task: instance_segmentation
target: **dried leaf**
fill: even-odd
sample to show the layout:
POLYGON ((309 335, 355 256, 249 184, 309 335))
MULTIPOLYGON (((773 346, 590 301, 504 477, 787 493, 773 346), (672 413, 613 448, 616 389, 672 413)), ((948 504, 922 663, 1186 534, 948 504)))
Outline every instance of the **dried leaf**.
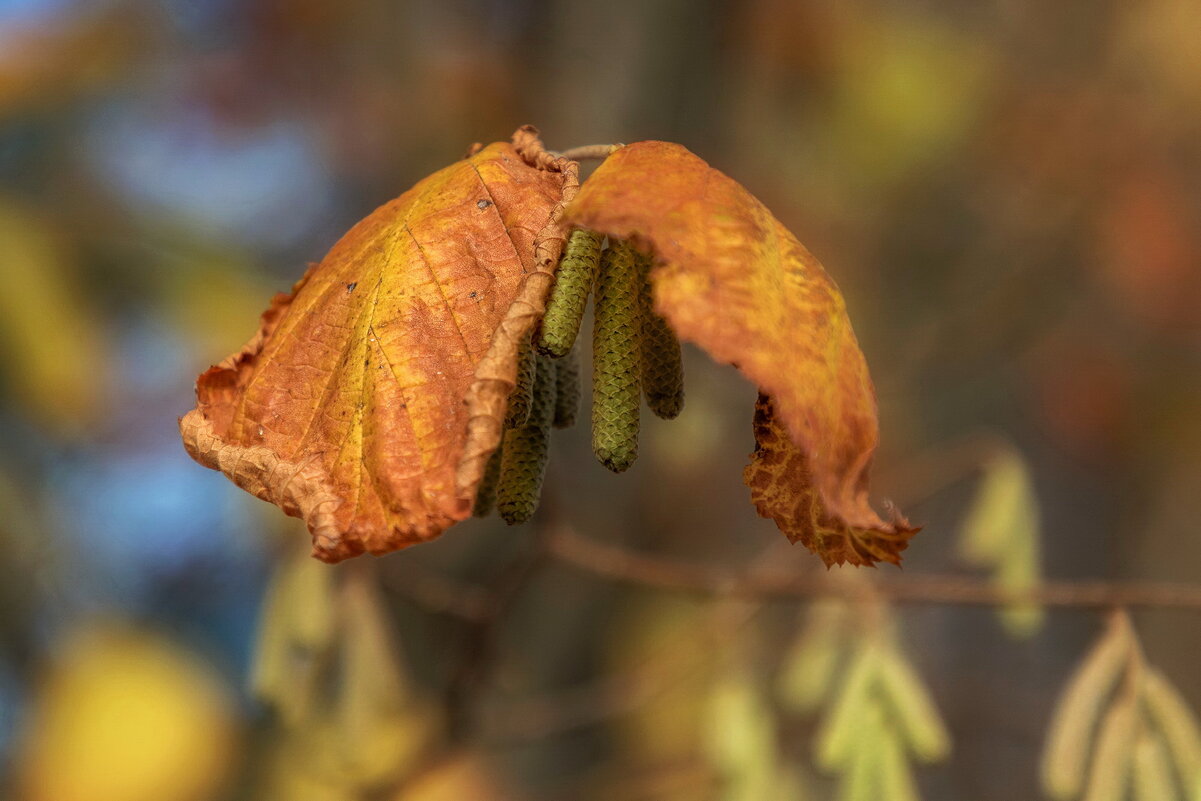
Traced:
POLYGON ((865 527, 855 526, 830 511, 822 499, 805 452, 794 444, 777 417, 772 400, 761 394, 757 400, 754 416, 756 446, 751 462, 744 471, 744 480, 761 515, 772 518, 792 542, 799 541, 820 556, 827 565, 849 563, 857 565, 871 565, 878 561, 899 562, 899 551, 906 547, 908 539, 915 531, 898 515, 892 524, 865 527))
POLYGON ((1047 795, 1055 799, 1070 799, 1078 795, 1083 787, 1092 733, 1104 703, 1125 672, 1134 646, 1133 636, 1128 619, 1123 614, 1112 618, 1106 631, 1096 645, 1085 657, 1073 675, 1058 702, 1051 721, 1041 766, 1042 784, 1047 795))
POLYGON ((263 316, 260 330, 242 351, 201 375, 197 385, 198 406, 180 421, 187 451, 200 463, 222 471, 242 488, 307 521, 318 557, 331 563, 362 552, 383 553, 436 537, 448 526, 468 516, 487 460, 499 442, 507 399, 515 383, 517 348, 541 313, 565 236, 560 213, 576 189, 576 164, 545 153, 532 128, 522 128, 510 143, 495 143, 430 176, 356 225, 287 295, 279 295, 263 316))
POLYGON ((843 299, 816 259, 745 189, 677 144, 640 142, 617 150, 594 172, 566 213, 569 222, 619 238, 632 240, 656 260, 650 275, 655 309, 682 339, 697 343, 719 361, 735 364, 774 401, 780 424, 756 426, 760 444, 746 478, 760 513, 773 518, 786 534, 815 550, 828 563, 870 564, 879 560, 895 562, 913 531, 900 516, 887 524, 872 510, 867 497, 868 471, 877 440, 875 396, 865 363, 849 323, 843 299))

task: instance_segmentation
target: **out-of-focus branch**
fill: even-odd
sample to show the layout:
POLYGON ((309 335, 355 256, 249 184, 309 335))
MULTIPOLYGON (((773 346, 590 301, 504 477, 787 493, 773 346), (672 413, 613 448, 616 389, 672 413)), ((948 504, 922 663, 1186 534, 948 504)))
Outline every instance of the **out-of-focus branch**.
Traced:
POLYGON ((991 606, 1028 602, 1050 607, 1088 608, 1143 607, 1201 609, 1201 585, 1130 581, 1047 581, 1025 592, 1012 592, 982 579, 967 576, 919 574, 861 582, 848 582, 834 573, 792 573, 731 570, 684 563, 677 560, 651 556, 585 538, 564 526, 557 526, 547 542, 549 554, 562 563, 609 580, 644 587, 711 596, 758 599, 812 597, 837 597, 852 600, 884 599, 898 604, 937 604, 991 606))

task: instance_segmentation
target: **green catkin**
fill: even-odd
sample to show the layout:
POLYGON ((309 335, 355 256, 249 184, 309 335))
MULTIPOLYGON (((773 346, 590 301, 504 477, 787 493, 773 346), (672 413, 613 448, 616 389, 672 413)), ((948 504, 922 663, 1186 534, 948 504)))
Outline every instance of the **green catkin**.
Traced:
POLYGON ((506 429, 517 429, 525 425, 530 413, 531 405, 532 387, 535 375, 535 355, 529 341, 523 341, 518 351, 516 383, 509 396, 508 406, 504 424, 506 429))
POLYGON ((537 509, 546 466, 551 424, 555 407, 556 385, 554 365, 547 357, 538 357, 529 414, 524 426, 506 431, 496 498, 496 507, 501 518, 511 525, 528 521, 537 509))
POLYGON ((639 255, 641 293, 644 305, 642 324, 642 372, 643 392, 647 405, 656 416, 666 420, 674 419, 680 414, 684 403, 683 368, 680 342, 664 318, 654 312, 648 277, 651 264, 650 258, 639 255))
POLYGON ((574 350, 565 356, 554 361, 556 388, 556 393, 553 423, 554 428, 567 428, 575 424, 577 418, 580 398, 580 381, 578 357, 574 350))
POLYGON ((472 514, 476 517, 487 517, 494 507, 503 451, 503 438, 487 462, 484 473, 478 488, 472 514))
POLYGON ((593 378, 592 441, 595 457, 612 472, 621 472, 629 468, 637 457, 641 392, 640 384, 641 362, 641 313, 640 284, 634 250, 627 242, 613 242, 603 255, 596 292, 593 337, 593 378))
POLYGON ((542 354, 561 359, 570 352, 577 337, 588 297, 596 281, 601 250, 602 236, 592 231, 576 230, 571 234, 556 273, 556 278, 541 325, 537 347, 542 354))

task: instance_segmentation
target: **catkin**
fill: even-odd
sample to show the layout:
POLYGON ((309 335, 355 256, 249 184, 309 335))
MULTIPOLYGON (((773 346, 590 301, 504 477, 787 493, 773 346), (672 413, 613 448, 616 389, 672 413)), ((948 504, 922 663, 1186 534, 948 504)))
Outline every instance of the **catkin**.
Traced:
POLYGON ((1142 690, 1142 698, 1150 722, 1162 735, 1180 775, 1190 780, 1201 777, 1201 734, 1196 717, 1185 700, 1160 671, 1154 668, 1145 668, 1142 690))
POLYGON ((641 354, 641 304, 637 266, 633 249, 627 242, 614 242, 604 254, 597 284, 593 338, 593 381, 592 440, 595 457, 612 472, 622 472, 631 466, 637 455, 639 429, 641 354))
POLYGON ((567 428, 575 424, 577 418, 580 399, 580 381, 578 357, 574 350, 565 356, 554 361, 556 391, 553 424, 554 428, 567 428))
POLYGON ((647 257, 639 255, 640 291, 643 304, 642 329, 642 372, 643 392, 647 405, 656 416, 668 420, 676 418, 683 408, 684 396, 682 357, 680 342, 666 320, 654 311, 649 282, 651 260, 647 257))
POLYGON ((525 425, 528 419, 531 407, 532 387, 535 375, 535 354, 528 340, 523 340, 518 352, 516 382, 514 387, 509 396, 508 406, 504 424, 506 429, 517 429, 525 425))
POLYGON ((901 654, 894 649, 890 648, 882 653, 878 665, 878 679, 882 693, 887 698, 897 729, 917 759, 929 763, 940 761, 949 754, 951 745, 949 735, 933 701, 922 681, 901 654))
POLYGON ((840 601, 817 601, 808 611, 803 629, 790 648, 780 677, 779 694, 786 703, 798 712, 813 712, 824 702, 837 673, 843 650, 847 628, 847 606, 840 601))
POLYGON ((558 267, 554 284, 541 325, 537 348, 544 354, 556 358, 562 358, 570 352, 577 337, 588 297, 596 281, 601 251, 602 236, 592 231, 576 230, 571 234, 564 251, 564 255, 558 267))
POLYGON ((553 364, 545 357, 537 357, 530 412, 524 426, 506 431, 495 505, 501 518, 511 525, 528 521, 538 507, 547 459, 551 423, 554 411, 556 386, 553 364))
POLYGON ((1144 730, 1139 736, 1134 755, 1132 801, 1169 801, 1182 797, 1177 795, 1172 766, 1162 739, 1156 734, 1144 730))
POLYGON ((1140 723, 1137 699, 1134 693, 1120 690, 1117 697, 1101 720, 1092 757, 1087 785, 1083 801, 1119 801, 1124 798, 1130 781, 1134 749, 1140 723))
POLYGON ((1071 799, 1079 795, 1084 785, 1090 740, 1104 702, 1126 671, 1134 644, 1129 622, 1123 615, 1112 618, 1106 633, 1082 661, 1063 692, 1052 716, 1041 765, 1042 783, 1046 794, 1053 799, 1071 799))
POLYGON ((815 762, 820 769, 831 772, 840 772, 852 764, 856 750, 861 746, 856 740, 862 730, 861 718, 875 702, 872 691, 875 684, 879 658, 878 647, 871 643, 862 643, 854 655, 834 701, 827 711, 815 738, 815 762))
POLYGON ((492 510, 495 502, 497 486, 500 472, 503 449, 503 439, 492 454, 487 463, 477 491, 476 497, 472 512, 474 517, 486 517, 492 510))
POLYGON ((879 747, 880 753, 879 757, 880 785, 877 795, 866 797, 878 801, 921 801, 911 765, 906 757, 904 737, 885 721, 878 718, 874 722, 882 726, 879 747))

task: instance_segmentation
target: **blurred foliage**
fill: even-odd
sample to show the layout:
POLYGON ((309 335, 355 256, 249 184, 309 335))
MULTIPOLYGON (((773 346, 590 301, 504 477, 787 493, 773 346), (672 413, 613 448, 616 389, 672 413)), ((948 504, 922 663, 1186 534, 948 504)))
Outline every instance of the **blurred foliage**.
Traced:
MULTIPOLYGON (((0 538, 0 795, 27 799, 360 798, 367 776, 380 798, 739 798, 772 775, 773 791, 816 800, 853 792, 871 777, 912 775, 924 800, 1037 798, 1040 753, 1075 776, 1052 794, 1086 799, 1091 765, 1126 766, 1132 799, 1201 793, 1194 718, 1201 630, 1185 612, 1148 611, 1118 645, 1115 669, 1067 675, 1092 636, 1091 616, 1058 612, 1017 643, 973 609, 894 609, 895 631, 862 632, 855 605, 709 605, 621 590, 551 568, 534 580, 488 637, 493 671, 473 697, 505 723, 452 746, 442 703, 481 626, 462 616, 530 538, 488 520, 378 563, 369 591, 341 572, 318 575, 292 555, 304 535, 186 458, 174 430, 198 372, 247 340, 272 291, 285 289, 353 223, 475 142, 494 140, 531 121, 554 147, 655 138, 681 142, 747 186, 823 261, 843 290, 877 386, 884 438, 875 485, 926 527, 899 577, 954 569, 963 549, 998 583, 1037 576, 1201 580, 1194 500, 1201 489, 1201 103, 1201 42, 1193 0, 951 2, 749 0, 744 3, 355 0, 345 3, 22 0, 0 4, 0 538), (953 759, 921 768, 879 676, 861 703, 864 740, 835 782, 806 770, 866 637, 873 655, 917 667, 956 743, 953 759), (1008 450, 966 465, 921 456, 981 430, 1000 431, 1008 450), (281 660, 258 659, 252 698, 250 649, 264 592, 260 646, 281 660), (1097 762, 1102 717, 1119 757, 1097 762), (1003 539, 1011 546, 988 558, 969 543, 1003 539), (1135 713, 1108 714, 1137 686, 1135 713), (341 671, 371 676, 352 693, 341 671), (417 588, 414 574, 452 582, 417 588)), ((744 563, 777 532, 748 514, 738 477, 752 443, 744 415, 754 390, 687 350, 688 408, 671 428, 647 421, 643 461, 618 483, 592 465, 586 438, 567 436, 552 449, 546 496, 584 534, 718 567, 744 563)), ((797 553, 771 553, 777 569, 812 569, 797 553)), ((1035 610, 1005 610, 1006 618, 1032 630, 1035 610)))
POLYGON ((227 695, 208 666, 167 639, 117 625, 100 623, 85 628, 64 641, 58 662, 43 679, 18 754, 18 798, 34 801, 199 801, 215 795, 234 766, 238 731, 227 695))

